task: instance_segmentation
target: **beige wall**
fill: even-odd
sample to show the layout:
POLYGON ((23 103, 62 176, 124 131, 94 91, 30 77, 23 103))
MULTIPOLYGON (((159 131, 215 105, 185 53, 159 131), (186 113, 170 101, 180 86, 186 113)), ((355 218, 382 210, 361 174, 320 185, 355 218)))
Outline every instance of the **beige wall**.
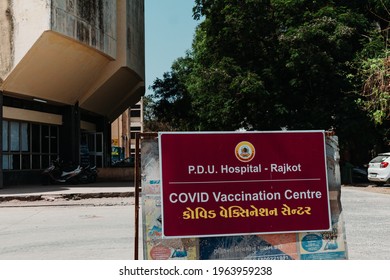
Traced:
POLYGON ((22 109, 3 106, 3 118, 7 119, 11 119, 25 121, 41 123, 53 124, 58 125, 62 125, 62 116, 60 115, 41 112, 29 110, 22 109))
POLYGON ((115 0, 89 1, 69 0, 0 0, 0 89, 5 95, 32 100, 34 97, 45 100, 50 104, 78 105, 82 109, 107 117, 110 121, 114 120, 129 107, 135 104, 145 92, 144 23, 144 0, 115 0))
POLYGON ((4 80, 15 65, 19 63, 25 55, 42 33, 44 31, 50 29, 50 0, 31 0, 27 1, 7 0, 1 0, 0 3, 0 80, 4 80))
POLYGON ((12 41, 13 37, 13 30, 14 28, 12 19, 11 8, 8 1, 0 1, 0 61, 0 87, 2 82, 10 71, 12 67, 14 58, 14 50, 12 41))

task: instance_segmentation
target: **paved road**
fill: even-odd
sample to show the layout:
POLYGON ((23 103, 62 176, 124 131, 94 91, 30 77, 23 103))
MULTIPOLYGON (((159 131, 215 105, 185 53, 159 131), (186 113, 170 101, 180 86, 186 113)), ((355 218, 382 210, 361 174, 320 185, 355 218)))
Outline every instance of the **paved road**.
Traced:
POLYGON ((23 259, 46 260, 67 259, 88 260, 133 259, 134 246, 134 205, 131 198, 108 198, 103 205, 93 206, 94 200, 86 200, 81 202, 89 204, 82 205, 80 201, 74 205, 58 206, 34 206, 34 203, 28 203, 31 207, 5 207, 0 209, 0 259, 23 259))
MULTIPOLYGON (((0 259, 18 259, 53 260, 57 259, 100 260, 128 260, 134 258, 134 198, 129 197, 123 198, 112 198, 88 199, 73 201, 58 200, 54 201, 46 201, 22 202, 14 201, 0 203, 0 259)), ((390 222, 390 194, 368 192, 358 188, 342 187, 342 194, 343 214, 345 221, 349 259, 358 260, 390 260, 390 240, 389 236, 390 222)), ((138 247, 142 248, 141 242, 138 247)))
POLYGON ((356 260, 390 260, 390 240, 389 236, 390 230, 390 195, 376 192, 368 192, 358 188, 353 188, 343 187, 341 197, 343 208, 343 215, 345 220, 347 244, 349 255, 349 259, 356 260))

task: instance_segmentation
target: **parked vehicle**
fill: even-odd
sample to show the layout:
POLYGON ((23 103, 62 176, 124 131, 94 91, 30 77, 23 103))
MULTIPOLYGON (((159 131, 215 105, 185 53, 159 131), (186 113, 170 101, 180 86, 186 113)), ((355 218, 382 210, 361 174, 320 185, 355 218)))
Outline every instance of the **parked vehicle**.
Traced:
POLYGON ((367 178, 368 174, 367 167, 356 166, 352 168, 352 179, 353 183, 363 183, 368 181, 367 178))
POLYGON ((340 163, 341 181, 342 184, 347 184, 364 183, 368 182, 368 174, 367 169, 368 165, 362 166, 356 166, 349 162, 344 161, 340 163))
POLYGON ((390 152, 386 152, 388 153, 384 153, 378 154, 378 156, 374 158, 369 162, 368 171, 368 179, 369 181, 374 183, 379 186, 388 183, 390 183, 390 152))
POLYGON ((50 166, 45 169, 42 173, 42 184, 44 185, 60 183, 70 183, 75 184, 79 183, 79 175, 82 171, 82 168, 79 166, 75 167, 71 166, 67 167, 58 159, 56 159, 51 162, 50 166))
POLYGON ((131 156, 126 158, 115 162, 111 165, 114 167, 134 167, 135 165, 135 156, 133 155, 131 156))
POLYGON ((98 170, 97 170, 96 166, 90 167, 90 165, 88 165, 84 167, 81 167, 81 171, 79 175, 78 176, 78 181, 83 184, 92 183, 96 182, 98 174, 98 170))

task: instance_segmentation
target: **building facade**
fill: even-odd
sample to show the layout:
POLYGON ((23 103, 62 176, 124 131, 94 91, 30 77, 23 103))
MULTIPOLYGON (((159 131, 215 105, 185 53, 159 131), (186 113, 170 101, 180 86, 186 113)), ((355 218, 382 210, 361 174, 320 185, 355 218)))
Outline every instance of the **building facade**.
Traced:
POLYGON ((136 149, 136 133, 143 133, 143 98, 141 98, 140 102, 132 106, 127 110, 118 118, 113 122, 111 126, 112 140, 112 157, 113 161, 123 159, 123 158, 134 157, 136 149))
POLYGON ((124 111, 138 103, 145 91, 144 12, 144 0, 0 0, 0 83, 2 127, 1 146, 1 186, 25 183, 34 183, 39 179, 41 171, 48 166, 51 160, 59 158, 66 162, 80 163, 81 151, 87 147, 90 163, 99 167, 106 167, 111 165, 111 125, 124 111))

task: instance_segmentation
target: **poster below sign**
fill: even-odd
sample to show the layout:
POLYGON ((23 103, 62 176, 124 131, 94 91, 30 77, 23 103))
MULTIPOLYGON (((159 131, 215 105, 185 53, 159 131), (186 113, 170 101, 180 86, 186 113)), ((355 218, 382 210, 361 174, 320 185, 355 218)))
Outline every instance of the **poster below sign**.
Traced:
POLYGON ((168 132, 159 134, 161 178, 163 235, 167 237, 190 237, 292 232, 326 231, 331 228, 326 168, 325 145, 325 136, 323 131, 307 131, 303 132, 282 132, 182 133, 168 132))

